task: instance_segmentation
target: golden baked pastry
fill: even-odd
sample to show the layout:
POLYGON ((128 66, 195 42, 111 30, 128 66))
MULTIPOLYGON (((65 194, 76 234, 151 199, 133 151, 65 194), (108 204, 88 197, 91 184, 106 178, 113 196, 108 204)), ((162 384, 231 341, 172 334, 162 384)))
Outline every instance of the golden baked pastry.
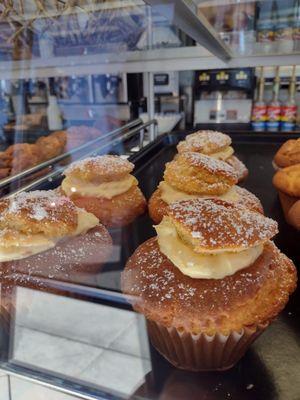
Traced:
POLYGON ((209 157, 199 153, 186 152, 176 156, 172 162, 166 164, 164 175, 165 180, 160 183, 158 188, 151 196, 148 207, 150 216, 156 224, 160 222, 162 218, 167 212, 168 205, 176 201, 204 197, 202 198, 217 197, 240 204, 250 209, 263 213, 263 208, 258 198, 250 192, 235 185, 237 182, 237 175, 234 169, 227 164, 226 162, 209 157))
POLYGON ((31 192, 24 192, 9 199, 0 199, 0 229, 14 229, 22 233, 38 234, 41 233, 51 237, 60 237, 70 235, 77 227, 77 209, 73 203, 66 197, 58 196, 52 191, 35 191, 31 192))
POLYGON ((255 246, 262 241, 268 240, 278 232, 277 227, 277 223, 273 220, 262 215, 262 214, 248 210, 241 206, 219 199, 196 199, 177 202, 169 206, 168 215, 169 218, 175 226, 179 236, 186 243, 192 246, 195 252, 214 252, 222 249, 228 251, 239 251, 242 249, 255 246))
POLYGON ((105 155, 103 156, 86 158, 81 161, 73 163, 72 165, 65 170, 65 176, 73 176, 81 180, 89 182, 100 183, 115 181, 119 181, 132 172, 135 165, 127 160, 115 155, 105 155))
POLYGON ((156 238, 152 238, 140 246, 129 260, 122 278, 124 292, 128 294, 135 310, 142 313, 149 319, 168 327, 173 326, 182 332, 187 331, 195 335, 202 333, 212 335, 218 332, 225 335, 232 331, 240 331, 244 326, 264 323, 273 319, 281 311, 288 300, 288 296, 295 290, 296 282, 296 270, 291 261, 277 249, 273 243, 269 242, 265 245, 263 254, 250 266, 222 279, 194 279, 181 273, 165 255, 161 253, 156 238))
POLYGON ((288 212, 288 222, 298 230, 300 230, 300 200, 297 200, 290 208, 288 212))
POLYGON ((296 197, 300 197, 300 164, 297 164, 287 167, 276 172, 273 178, 273 185, 279 190, 291 196, 296 197))
POLYGON ((40 153, 41 157, 44 161, 49 160, 61 154, 63 154, 62 153, 64 149, 64 145, 62 141, 59 137, 51 135, 47 136, 43 136, 39 138, 36 142, 36 144, 39 148, 40 153))
MULTIPOLYGON (((232 201, 236 204, 240 205, 251 210, 256 211, 263 214, 264 211, 260 201, 254 194, 250 192, 246 189, 238 186, 234 186, 234 190, 230 190, 228 194, 224 196, 220 196, 219 198, 224 197, 225 200, 232 201)), ((162 191, 158 187, 152 195, 149 200, 148 206, 149 214, 154 223, 158 223, 162 220, 163 216, 167 215, 168 209, 169 204, 163 200, 162 195, 162 191)), ((189 196, 187 197, 183 196, 177 200, 196 198, 212 198, 215 196, 189 196)))
POLYGON ((292 139, 285 142, 279 149, 275 155, 274 158, 275 165, 280 168, 282 168, 290 166, 295 164, 300 163, 300 138, 298 139, 292 139))
POLYGON ((41 155, 39 149, 39 147, 34 144, 23 143, 20 143, 9 146, 5 152, 8 157, 11 158, 11 174, 13 175, 18 173, 28 168, 35 166, 41 162, 41 155))
POLYGON ((144 213, 146 209, 146 201, 140 189, 136 186, 133 186, 124 193, 115 196, 110 199, 102 197, 95 197, 77 196, 76 194, 72 197, 72 201, 79 207, 84 209, 89 212, 94 214, 100 220, 102 224, 108 227, 116 227, 125 226, 129 224, 140 215, 144 213))
POLYGON ((237 183, 237 175, 233 169, 226 163, 220 160, 217 160, 199 153, 191 152, 187 152, 178 154, 174 160, 166 164, 166 168, 164 174, 164 178, 166 182, 176 189, 192 194, 210 194, 219 195, 224 193, 233 185, 237 183))
POLYGON ((177 146, 178 153, 187 152, 196 152, 204 154, 217 159, 225 161, 234 168, 237 173, 238 178, 238 182, 243 181, 248 175, 248 170, 244 164, 235 156, 233 154, 234 150, 231 146, 232 142, 230 136, 227 135, 220 132, 208 130, 199 131, 187 136, 185 140, 180 142, 177 146))
POLYGON ((3 179, 9 176, 10 174, 10 168, 0 168, 0 179, 3 179))
POLYGON ((98 266, 107 259, 110 253, 112 241, 109 234, 94 215, 78 208, 66 197, 60 196, 53 191, 34 191, 17 195, 9 199, 1 199, 0 204, 0 260, 2 268, 10 268, 20 266, 27 266, 32 273, 40 269, 51 267, 53 272, 56 268, 62 269, 66 266, 80 268, 80 262, 83 269, 90 267, 93 258, 93 264, 98 266))
POLYGON ((208 155, 221 152, 231 145, 232 141, 229 136, 220 132, 209 130, 201 130, 186 136, 185 140, 180 142, 177 146, 178 153, 187 152, 197 152, 202 153, 208 155))
POLYGON ((104 225, 109 227, 122 226, 129 224, 138 216, 145 212, 146 206, 146 201, 142 193, 138 187, 138 182, 135 177, 131 175, 134 165, 128 161, 117 156, 106 155, 92 158, 88 158, 72 164, 65 171, 66 178, 63 181, 61 186, 62 190, 78 207, 82 207, 97 216, 104 225))
POLYGON ((143 243, 129 259, 122 275, 122 289, 135 310, 144 314, 147 320, 152 345, 174 365, 184 369, 195 370, 227 369, 233 366, 242 356, 251 342, 262 332, 284 307, 290 294, 295 290, 297 277, 295 266, 286 256, 282 254, 270 240, 277 231, 277 223, 259 214, 221 200, 214 199, 177 202, 169 207, 169 213, 156 228, 157 236, 143 243))
POLYGON ((60 143, 62 148, 66 148, 65 147, 67 143, 67 135, 66 131, 56 131, 49 135, 52 137, 54 137, 58 139, 60 143))
POLYGON ((243 162, 236 157, 236 156, 233 155, 227 159, 226 160, 226 161, 229 165, 233 167, 233 168, 237 173, 238 177, 238 181, 239 183, 243 181, 248 177, 249 173, 248 169, 247 168, 243 162))

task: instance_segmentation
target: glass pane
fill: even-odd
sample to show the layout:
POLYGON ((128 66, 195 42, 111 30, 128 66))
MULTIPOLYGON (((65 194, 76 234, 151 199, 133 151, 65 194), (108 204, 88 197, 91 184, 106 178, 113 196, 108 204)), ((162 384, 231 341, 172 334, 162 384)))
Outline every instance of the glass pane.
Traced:
POLYGON ((198 6, 198 12, 206 17, 207 20, 216 31, 222 40, 228 45, 235 55, 252 55, 287 54, 299 52, 299 35, 300 13, 300 5, 298 1, 292 0, 287 1, 275 0, 253 1, 231 1, 227 2, 210 0, 212 1, 195 2, 198 6))

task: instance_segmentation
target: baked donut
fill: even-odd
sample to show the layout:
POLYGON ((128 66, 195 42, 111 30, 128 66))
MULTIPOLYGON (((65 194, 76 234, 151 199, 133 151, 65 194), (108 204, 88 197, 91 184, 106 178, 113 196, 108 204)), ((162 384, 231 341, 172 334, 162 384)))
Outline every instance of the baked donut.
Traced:
POLYGON ((106 229, 94 215, 76 207, 67 197, 60 196, 52 191, 34 191, 29 193, 24 192, 9 199, 0 199, 0 259, 2 270, 30 272, 32 274, 37 274, 46 270, 53 275, 62 271, 66 273, 77 270, 86 271, 97 269, 108 259, 112 248, 112 240, 106 229))
POLYGON ((234 150, 231 145, 232 143, 231 137, 223 133, 217 131, 207 130, 201 130, 186 136, 185 140, 180 142, 177 146, 178 153, 189 152, 197 152, 221 160, 228 162, 238 173, 238 183, 245 179, 248 175, 248 170, 244 164, 237 157, 233 156, 234 150))
POLYGON ((273 161, 275 169, 282 168, 294 165, 300 163, 300 137, 299 139, 295 139, 287 140, 279 149, 275 155, 273 161))
POLYGON ((169 213, 156 228, 157 236, 143 243, 129 259, 122 275, 122 289, 135 310, 144 314, 148 322, 148 333, 153 344, 171 363, 180 368, 193 370, 229 369, 244 353, 249 345, 276 316, 282 310, 296 286, 296 269, 292 262, 276 248, 270 240, 277 232, 277 225, 275 221, 237 205, 218 199, 195 199, 173 203, 169 208, 169 213))
POLYGON ((185 152, 177 155, 172 162, 166 164, 166 168, 164 174, 164 180, 160 183, 158 188, 152 195, 149 201, 148 207, 150 216, 155 223, 159 223, 164 215, 166 215, 168 206, 175 201, 198 198, 217 197, 240 204, 255 211, 263 213, 263 209, 261 204, 257 197, 248 191, 235 185, 238 179, 236 171, 225 162, 199 153, 185 152))
POLYGON ((135 177, 130 174, 135 166, 132 163, 118 156, 106 155, 86 159, 72 164, 65 171, 65 178, 62 183, 61 188, 64 194, 68 196, 76 205, 94 214, 106 227, 118 227, 127 225, 132 222, 135 218, 144 213, 146 208, 146 201, 138 186, 138 182, 135 177))

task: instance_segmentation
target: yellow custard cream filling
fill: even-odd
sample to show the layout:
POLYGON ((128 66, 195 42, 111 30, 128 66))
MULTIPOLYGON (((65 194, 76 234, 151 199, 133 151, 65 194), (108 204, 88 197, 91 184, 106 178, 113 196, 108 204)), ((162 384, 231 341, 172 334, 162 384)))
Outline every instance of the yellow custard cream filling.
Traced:
POLYGON ((227 147, 221 151, 210 154, 208 155, 216 159, 222 160, 226 160, 233 155, 234 151, 234 149, 230 146, 227 147))
POLYGON ((77 193, 83 196, 89 196, 102 197, 108 199, 121 194, 129 190, 132 186, 137 185, 137 181, 135 177, 129 174, 124 179, 117 181, 106 182, 99 184, 88 182, 83 181, 70 176, 68 176, 63 180, 62 184, 62 188, 66 195, 70 196, 75 193, 77 193))
POLYGON ((178 235, 175 227, 168 217, 164 217, 161 223, 155 227, 158 237, 158 242, 161 252, 166 255, 173 264, 184 274, 192 278, 205 279, 221 279, 249 266, 254 263, 256 259, 260 256, 263 251, 263 244, 244 250, 236 252, 231 252, 225 251, 220 253, 207 255, 193 252, 193 249, 183 242, 178 235))
MULTIPOLYGON (((50 238, 42 234, 36 234, 28 235, 20 233, 16 233, 15 236, 14 245, 5 244, 0 242, 0 262, 10 261, 15 260, 22 259, 41 252, 45 251, 54 247, 59 239, 60 238, 50 238)), ((77 228, 73 235, 75 236, 86 233, 90 229, 91 229, 99 224, 99 220, 92 214, 85 211, 79 209, 78 214, 78 223, 77 228)))
POLYGON ((162 200, 168 204, 171 204, 177 201, 193 199, 198 198, 218 198, 229 201, 234 202, 239 201, 239 196, 235 189, 235 185, 231 188, 225 193, 221 195, 217 196, 212 195, 208 196, 202 195, 194 195, 190 194, 177 190, 171 187, 167 182, 163 181, 159 184, 159 188, 161 191, 161 196, 162 200))

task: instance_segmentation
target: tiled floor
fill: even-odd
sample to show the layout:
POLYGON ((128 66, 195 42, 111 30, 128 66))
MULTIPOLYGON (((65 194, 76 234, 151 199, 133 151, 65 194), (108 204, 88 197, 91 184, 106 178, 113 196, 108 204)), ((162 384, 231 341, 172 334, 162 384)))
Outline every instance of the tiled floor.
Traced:
MULTIPOLYGON (((82 380, 93 385, 102 387, 108 391, 118 392, 129 397, 143 382, 145 376, 151 369, 148 340, 146 332, 144 319, 133 312, 72 299, 26 289, 20 289, 17 296, 16 319, 14 349, 14 359, 32 365, 82 380)), ((38 386, 32 388, 32 394, 28 400, 52 399, 59 400, 66 397, 49 397, 43 392, 36 397, 35 392, 41 390, 38 386)), ((21 399, 16 388, 12 392, 12 400, 21 399)), ((14 379, 20 387, 26 387, 30 391, 30 383, 19 382, 14 379)), ((3 386, 7 383, 4 377, 3 386)), ((21 400, 27 400, 24 396, 21 400)))

